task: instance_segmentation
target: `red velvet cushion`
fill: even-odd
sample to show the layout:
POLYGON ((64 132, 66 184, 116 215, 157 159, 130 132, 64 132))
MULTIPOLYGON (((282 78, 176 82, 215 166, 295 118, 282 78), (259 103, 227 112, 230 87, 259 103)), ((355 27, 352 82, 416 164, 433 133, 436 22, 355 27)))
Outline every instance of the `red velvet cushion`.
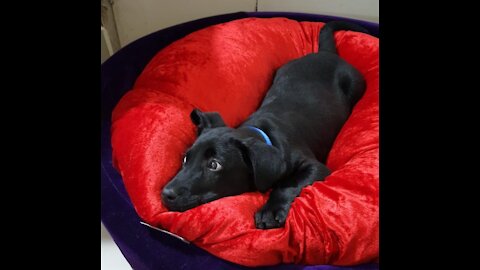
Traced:
POLYGON ((318 32, 324 23, 299 22, 282 18, 262 19, 248 18, 209 27, 191 34, 160 51, 151 61, 137 80, 134 88, 122 98, 113 113, 112 139, 114 162, 120 173, 136 210, 142 219, 150 224, 164 228, 183 237, 213 254, 229 261, 250 266, 269 265, 283 263, 352 265, 375 260, 378 256, 378 72, 378 39, 361 33, 342 31, 336 33, 337 48, 341 56, 360 70, 367 80, 367 90, 338 136, 330 153, 327 165, 334 172, 323 182, 317 182, 303 190, 293 203, 284 228, 261 230, 254 228, 254 214, 265 202, 269 195, 256 192, 223 198, 181 213, 167 212, 161 201, 160 194, 163 187, 180 169, 184 151, 196 140, 195 129, 188 116, 195 106, 203 111, 219 111, 229 126, 235 127, 255 111, 269 87, 275 70, 286 62, 318 50, 318 32))

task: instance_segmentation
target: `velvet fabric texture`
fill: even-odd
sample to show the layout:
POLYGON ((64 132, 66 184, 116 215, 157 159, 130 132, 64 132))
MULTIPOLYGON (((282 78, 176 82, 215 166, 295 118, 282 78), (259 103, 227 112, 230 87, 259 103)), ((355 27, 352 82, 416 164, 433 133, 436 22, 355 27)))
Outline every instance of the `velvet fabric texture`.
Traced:
POLYGON ((283 18, 262 19, 248 18, 209 27, 193 33, 163 49, 151 60, 137 80, 133 88, 119 102, 112 115, 112 135, 113 161, 122 176, 128 193, 137 212, 144 221, 179 235, 211 253, 226 260, 248 266, 270 265, 284 263, 350 265, 373 261, 378 255, 378 38, 359 33, 342 31, 335 33, 339 55, 360 70, 367 80, 367 90, 338 136, 329 155, 327 165, 333 172, 326 180, 305 188, 293 203, 284 228, 265 230, 255 229, 253 214, 266 202, 268 195, 255 192, 220 199, 182 213, 168 212, 161 202, 160 193, 163 187, 176 173, 180 167, 184 151, 195 141, 195 128, 188 117, 192 109, 197 107, 203 111, 218 111, 229 126, 235 127, 256 110, 269 87, 276 69, 288 61, 316 51, 318 47, 318 34, 323 22, 299 22, 283 18))

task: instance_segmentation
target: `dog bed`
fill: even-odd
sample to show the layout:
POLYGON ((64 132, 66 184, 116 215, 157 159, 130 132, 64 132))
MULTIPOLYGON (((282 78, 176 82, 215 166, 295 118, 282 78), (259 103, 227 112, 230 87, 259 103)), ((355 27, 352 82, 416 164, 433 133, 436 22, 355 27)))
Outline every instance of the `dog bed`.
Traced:
POLYGON ((255 229, 253 215, 265 202, 269 195, 255 192, 220 199, 182 213, 168 212, 161 202, 160 193, 164 185, 173 177, 180 167, 184 151, 195 139, 195 129, 189 118, 192 108, 198 108, 204 111, 219 111, 228 126, 235 127, 256 110, 269 87, 276 69, 288 61, 316 51, 318 47, 318 34, 323 22, 300 22, 283 18, 246 18, 212 26, 193 33, 171 44, 156 54, 137 79, 132 89, 123 96, 112 114, 111 142, 113 149, 113 163, 120 173, 134 208, 144 222, 176 234, 205 250, 225 260, 248 266, 271 265, 282 263, 352 265, 374 261, 378 255, 378 38, 359 33, 342 31, 336 33, 337 48, 340 56, 360 70, 367 80, 367 90, 338 136, 329 155, 327 165, 333 172, 326 180, 305 188, 293 203, 284 228, 265 230, 255 229))

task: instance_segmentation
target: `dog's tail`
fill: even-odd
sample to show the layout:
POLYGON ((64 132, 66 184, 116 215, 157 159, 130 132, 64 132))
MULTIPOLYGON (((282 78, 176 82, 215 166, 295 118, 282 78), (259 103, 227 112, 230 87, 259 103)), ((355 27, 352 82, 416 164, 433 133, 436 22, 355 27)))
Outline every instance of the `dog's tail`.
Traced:
POLYGON ((336 45, 335 43, 334 32, 340 30, 348 30, 365 33, 370 33, 366 29, 356 24, 348 22, 340 21, 332 21, 327 23, 321 28, 319 36, 319 51, 327 51, 332 53, 337 54, 336 45))

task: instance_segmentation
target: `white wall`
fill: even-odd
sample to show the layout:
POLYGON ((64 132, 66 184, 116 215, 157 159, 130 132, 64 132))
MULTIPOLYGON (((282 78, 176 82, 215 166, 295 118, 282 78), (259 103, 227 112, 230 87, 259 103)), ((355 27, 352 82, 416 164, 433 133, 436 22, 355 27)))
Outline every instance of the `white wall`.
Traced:
MULTIPOLYGON (((112 6, 119 40, 122 47, 131 42, 141 37, 153 32, 170 26, 200 18, 216 15, 241 11, 255 11, 256 0, 113 0, 112 6)), ((378 22, 379 14, 379 0, 258 0, 258 11, 286 11, 312 13, 346 17, 378 22)))
POLYGON ((103 27, 102 26, 101 33, 101 63, 102 63, 108 59, 111 55, 110 51, 109 50, 107 45, 107 41, 105 39, 105 35, 103 27))
POLYGON ((367 21, 378 22, 379 20, 379 0, 258 0, 258 11, 286 11, 310 13, 327 15, 331 15, 359 19, 367 21))
POLYGON ((256 0, 115 0, 113 6, 121 47, 143 36, 153 32, 170 26, 200 18, 216 15, 241 11, 254 11, 256 0))
MULTIPOLYGON (((130 265, 124 257, 116 244, 113 240, 108 232, 102 224, 101 227, 101 270, 130 270, 132 269, 130 265)), ((74 265, 73 261, 71 264, 74 265)), ((70 269, 69 267, 65 269, 70 269)))
POLYGON ((101 29, 101 64, 115 52, 121 48, 116 27, 116 23, 114 19, 114 15, 111 4, 112 0, 101 0, 102 11, 101 12, 101 20, 102 24, 101 29))

